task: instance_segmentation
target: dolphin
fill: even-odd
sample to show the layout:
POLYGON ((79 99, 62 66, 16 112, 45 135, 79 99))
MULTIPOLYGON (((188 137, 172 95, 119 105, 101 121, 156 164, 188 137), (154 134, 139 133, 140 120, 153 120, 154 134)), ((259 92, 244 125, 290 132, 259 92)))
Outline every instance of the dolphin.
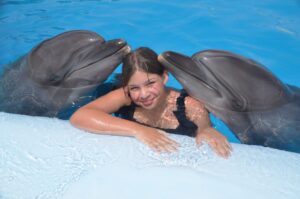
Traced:
POLYGON ((285 84, 277 78, 263 65, 255 61, 230 52, 218 50, 204 50, 196 53, 190 57, 179 53, 170 51, 160 54, 158 59, 174 76, 182 85, 189 95, 204 103, 209 112, 213 114, 224 122, 241 142, 246 144, 259 145, 300 153, 300 89, 295 86, 285 84))
POLYGON ((15 62, 6 66, 4 71, 0 77, 0 111, 21 114, 36 116, 56 117, 66 119, 72 113, 66 113, 71 107, 76 108, 94 99, 94 92, 108 77, 113 71, 122 61, 125 55, 130 52, 130 48, 125 41, 120 39, 105 41, 103 37, 94 32, 82 30, 74 30, 65 32, 44 41, 35 47, 28 53, 15 62))

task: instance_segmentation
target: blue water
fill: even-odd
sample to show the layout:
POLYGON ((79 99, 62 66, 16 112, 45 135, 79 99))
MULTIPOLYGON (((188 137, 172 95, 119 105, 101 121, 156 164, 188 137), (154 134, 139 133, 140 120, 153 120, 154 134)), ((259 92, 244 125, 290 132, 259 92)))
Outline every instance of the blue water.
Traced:
MULTIPOLYGON (((65 31, 77 29, 84 29, 94 31, 108 39, 123 38, 134 48, 141 46, 147 46, 152 48, 158 53, 169 50, 180 52, 189 55, 201 50, 210 49, 219 49, 228 50, 256 60, 266 66, 282 81, 300 87, 300 2, 296 0, 255 0, 251 1, 241 0, 188 0, 184 1, 180 0, 119 0, 37 0, 0 0, 0 72, 5 64, 12 62, 43 40, 65 31)), ((214 123, 219 130, 227 135, 231 141, 237 142, 225 125, 219 120, 212 118, 214 123)), ((178 82, 171 78, 169 86, 180 87, 178 82)))

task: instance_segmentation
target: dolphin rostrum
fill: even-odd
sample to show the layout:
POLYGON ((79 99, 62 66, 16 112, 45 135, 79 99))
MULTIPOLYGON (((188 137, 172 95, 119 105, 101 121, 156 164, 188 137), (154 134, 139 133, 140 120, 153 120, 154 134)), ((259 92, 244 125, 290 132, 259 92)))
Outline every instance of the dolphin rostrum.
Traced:
POLYGON ((192 58, 172 51, 162 53, 159 57, 159 61, 169 70, 182 85, 191 96, 203 102, 209 111, 224 122, 239 139, 242 143, 259 145, 296 152, 300 152, 300 89, 295 86, 285 84, 278 79, 264 66, 252 60, 230 52, 217 50, 208 50, 195 53, 192 58))

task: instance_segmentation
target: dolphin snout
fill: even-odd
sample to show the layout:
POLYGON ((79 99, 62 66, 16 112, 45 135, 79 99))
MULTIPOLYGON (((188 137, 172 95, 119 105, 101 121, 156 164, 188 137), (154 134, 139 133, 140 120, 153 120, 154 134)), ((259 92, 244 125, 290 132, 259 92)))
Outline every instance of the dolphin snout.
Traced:
POLYGON ((162 58, 164 58, 162 57, 168 58, 172 56, 172 52, 170 51, 166 51, 168 52, 165 52, 160 55, 158 56, 162 58))
POLYGON ((117 42, 116 43, 121 46, 127 45, 127 42, 125 40, 121 39, 116 39, 117 42))
POLYGON ((105 48, 107 53, 111 55, 115 54, 115 56, 119 53, 123 54, 124 52, 124 56, 125 55, 131 51, 131 49, 125 40, 121 39, 115 39, 107 41, 104 47, 105 48))
POLYGON ((120 47, 126 46, 127 44, 127 42, 125 40, 121 39, 115 39, 107 41, 107 43, 120 47))
POLYGON ((170 70, 172 70, 176 69, 180 72, 184 71, 189 73, 197 69, 197 67, 194 61, 189 57, 175 52, 170 51, 166 51, 168 52, 165 52, 160 55, 159 55, 158 59, 164 66, 170 70))

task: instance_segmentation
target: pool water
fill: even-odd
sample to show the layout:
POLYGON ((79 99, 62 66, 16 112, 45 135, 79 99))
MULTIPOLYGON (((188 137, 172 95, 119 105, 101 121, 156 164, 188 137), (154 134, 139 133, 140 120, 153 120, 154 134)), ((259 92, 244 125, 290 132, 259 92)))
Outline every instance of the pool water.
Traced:
MULTIPOLYGON (((220 49, 234 52, 258 61, 267 67, 280 79, 289 84, 300 86, 300 61, 299 57, 300 51, 300 2, 296 0, 255 0, 251 1, 235 0, 230 1, 220 0, 167 0, 163 1, 157 0, 63 0, 1 0, 0 5, 0 71, 7 64, 12 62, 29 51, 40 42, 48 38, 65 31, 82 29, 94 31, 107 39, 124 38, 133 49, 143 45, 154 49, 158 54, 168 50, 176 51, 187 55, 191 55, 196 52, 207 49, 220 49)), ((212 116, 213 124, 233 142, 238 142, 227 127, 219 120, 212 116)), ((182 87, 172 76, 169 85, 178 88, 182 87)), ((120 72, 119 66, 115 72, 120 72)))

